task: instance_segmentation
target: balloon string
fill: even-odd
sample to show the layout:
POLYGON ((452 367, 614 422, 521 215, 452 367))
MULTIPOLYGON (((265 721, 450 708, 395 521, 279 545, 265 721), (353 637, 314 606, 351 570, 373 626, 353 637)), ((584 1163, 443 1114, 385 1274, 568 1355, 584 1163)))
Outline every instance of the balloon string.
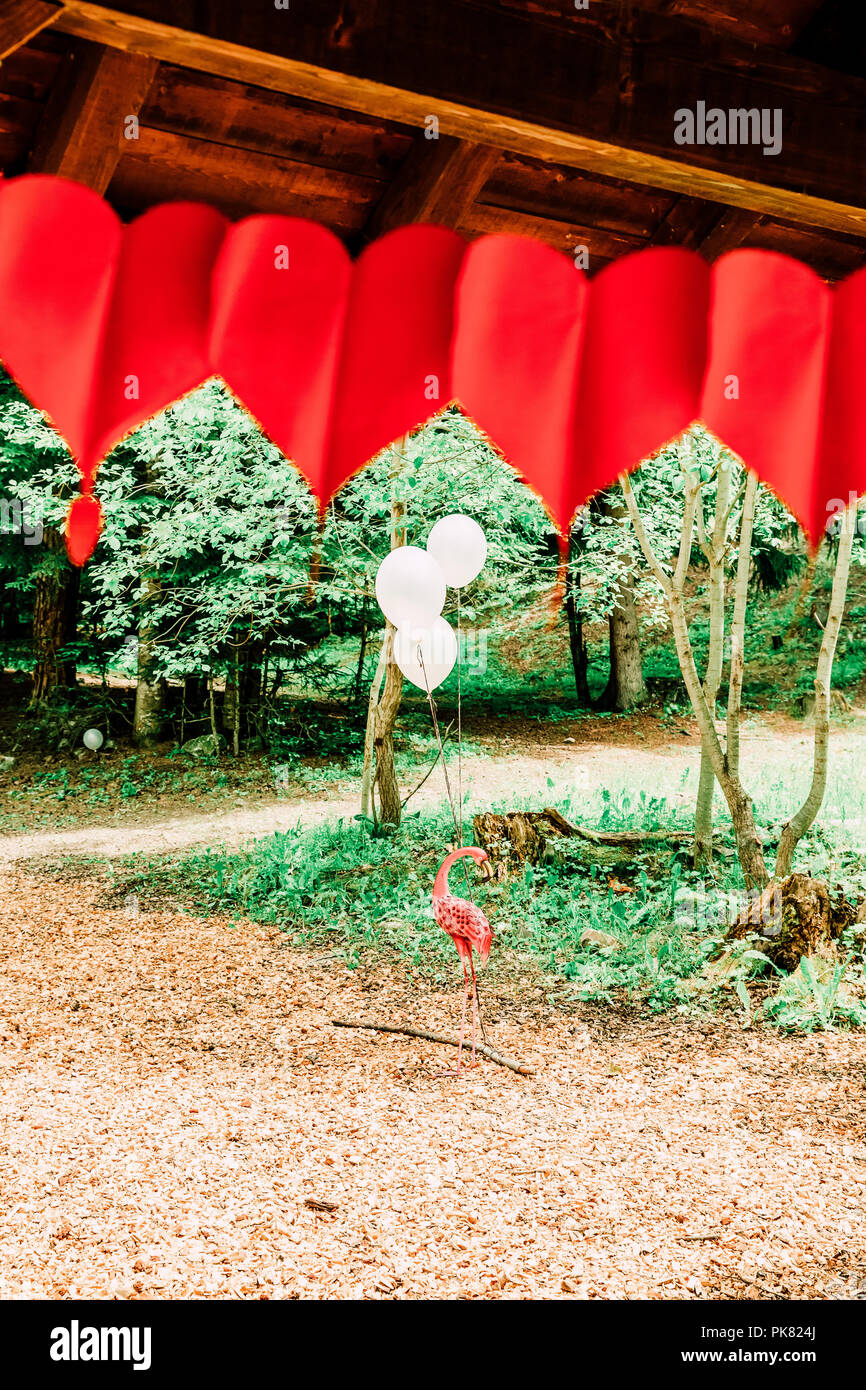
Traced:
POLYGON ((461 590, 458 585, 457 592, 457 675, 458 679, 457 704, 458 739, 458 793, 459 815, 459 845, 463 848, 463 788, 462 765, 462 693, 461 670, 461 590))
MULTIPOLYGON (((423 674, 433 727, 443 768, 447 795, 456 833, 459 839, 459 847, 462 847, 462 828, 455 807, 443 744, 436 712, 436 706, 429 682, 423 657, 421 643, 418 642, 418 659, 423 674)), ((464 859, 462 862, 467 885, 470 886, 467 866, 464 859)))

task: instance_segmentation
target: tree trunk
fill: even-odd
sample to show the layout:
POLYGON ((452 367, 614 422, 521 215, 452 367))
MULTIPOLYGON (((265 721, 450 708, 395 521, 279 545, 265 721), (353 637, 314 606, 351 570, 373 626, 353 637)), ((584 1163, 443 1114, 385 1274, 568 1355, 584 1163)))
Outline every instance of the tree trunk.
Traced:
POLYGON ((261 710, 266 670, 266 652, 264 640, 258 638, 246 642, 241 651, 241 665, 239 687, 239 728, 242 735, 248 736, 252 733, 261 734, 261 710))
POLYGON ((356 705, 360 703, 363 684, 363 679, 368 641, 368 602, 366 592, 363 599, 361 618, 362 627, 357 667, 352 693, 350 698, 352 704, 356 705))
POLYGON ((569 539, 569 562, 566 570, 565 591, 565 602, 570 650, 577 698, 581 707, 589 708, 593 705, 588 682, 588 657, 583 632, 583 621, 580 603, 581 572, 574 562, 575 555, 580 553, 582 528, 579 521, 572 528, 569 539))
POLYGON ((601 703, 603 708, 623 712, 634 708, 645 702, 647 694, 643 676, 637 613, 631 579, 620 584, 617 606, 609 616, 609 638, 610 674, 601 703))
MULTIPOLYGON (((644 556, 664 592, 671 618, 679 663, 701 734, 702 744, 729 807, 735 832, 739 859, 747 888, 765 889, 770 879, 755 824, 752 800, 743 787, 739 771, 739 716, 749 564, 757 480, 748 476, 741 524, 732 634, 732 652, 727 721, 727 745, 724 752, 695 664, 683 599, 683 585, 690 558, 696 508, 702 482, 691 465, 688 443, 684 458, 685 502, 679 552, 672 576, 666 574, 650 544, 630 480, 623 474, 619 482, 644 556)), ((775 880, 788 877, 795 848, 816 817, 826 790, 832 667, 843 615, 851 557, 859 517, 856 500, 843 513, 830 603, 815 676, 815 729, 811 785, 801 806, 783 827, 774 872, 775 880)))
POLYGON ((180 730, 180 742, 184 742, 188 731, 187 726, 191 724, 195 726, 203 722, 205 718, 204 712, 208 697, 206 676, 198 675, 186 675, 183 679, 180 730))
MULTIPOLYGON (((618 583, 615 605, 609 616, 609 646, 610 668, 609 679, 600 703, 601 708, 623 713, 645 702, 647 694, 642 671, 639 626, 634 591, 634 574, 630 565, 618 583)), ((627 514, 623 504, 606 493, 601 500, 601 508, 604 515, 619 521, 627 514)))
POLYGON ((494 880, 502 881, 510 870, 524 871, 527 864, 536 865, 555 858, 563 840, 579 840, 587 860, 605 870, 635 868, 638 854, 661 846, 668 855, 671 846, 682 845, 689 840, 688 832, 659 830, 608 832, 593 830, 568 822, 554 807, 539 811, 490 812, 477 814, 473 819, 474 842, 485 849, 492 864, 494 880))
MULTIPOLYGON (((701 740, 728 805, 734 828, 740 864, 747 888, 763 889, 769 880, 761 843, 757 835, 752 801, 736 773, 731 772, 697 670, 690 638, 683 596, 683 586, 690 561, 700 480, 691 468, 689 447, 686 443, 684 464, 685 484, 684 512, 679 551, 673 573, 670 577, 662 567, 649 542, 629 478, 624 474, 620 480, 627 506, 643 553, 664 592, 671 619, 679 664, 701 735, 701 740)), ((743 552, 743 537, 741 529, 741 557, 743 552)))
POLYGON ((373 743, 376 763, 375 786, 378 790, 379 804, 379 823, 393 828, 399 827, 402 811, 401 800, 394 759, 393 734, 402 696, 403 682, 402 672, 391 658, 391 650, 395 629, 389 623, 386 638, 386 670, 384 688, 375 710, 375 726, 373 743))
POLYGON ((369 695, 365 735, 361 788, 361 813, 363 817, 370 819, 372 808, 372 796, 376 711, 385 674, 390 634, 387 626, 369 695))
POLYGON ((147 574, 142 577, 139 596, 140 616, 138 639, 137 685, 133 725, 133 740, 139 746, 151 747, 157 742, 162 731, 166 691, 166 681, 156 674, 158 646, 158 631, 151 618, 152 611, 160 596, 161 584, 158 575, 147 574))
POLYGON ((810 788, 800 808, 784 825, 777 854, 775 877, 784 879, 790 872, 796 845, 812 824, 823 801, 827 780, 830 702, 833 662, 844 611, 853 544, 857 528, 858 508, 855 502, 850 504, 843 515, 829 609, 816 669, 814 721, 813 772, 810 788))
POLYGON ((65 553, 65 542, 62 532, 54 527, 46 527, 44 535, 45 557, 35 577, 33 631, 34 664, 31 702, 49 700, 57 691, 76 686, 75 662, 61 658, 61 650, 75 639, 81 571, 69 563, 65 553))
POLYGON ((240 745, 241 713, 242 709, 242 673, 240 649, 236 647, 230 657, 230 664, 226 676, 222 714, 222 730, 231 743, 234 756, 238 756, 240 745))
MULTIPOLYGON (((153 616, 161 595, 161 581, 158 571, 149 568, 147 535, 145 530, 141 545, 141 573, 139 595, 138 659, 136 697, 133 724, 133 740, 138 746, 151 747, 157 742, 162 732, 166 697, 166 681, 156 674, 159 632, 153 616)), ((149 493, 156 498, 162 495, 154 464, 149 462, 143 464, 142 482, 149 493)))
MULTIPOLYGON (((361 798, 361 815, 368 816, 371 810, 376 821, 375 790, 378 786, 379 802, 379 823, 395 828, 400 824, 402 809, 393 751, 393 734, 402 696, 403 676, 392 657, 395 628, 387 622, 381 652, 369 698, 362 779, 361 798), (372 770, 375 759, 375 775, 372 770)), ((405 504, 396 499, 396 481, 405 463, 407 437, 394 447, 390 477, 392 486, 391 523, 391 549, 405 545, 405 504)))
MULTIPOLYGON (((705 534, 701 499, 698 499, 699 536, 709 569, 708 591, 709 595, 709 648, 703 687, 707 703, 714 720, 722 675, 725 638, 725 571, 727 531, 731 489, 731 468, 723 465, 718 474, 713 532, 709 539, 705 534)), ((708 750, 702 743, 698 791, 696 800, 693 860, 696 867, 705 867, 712 863, 713 837, 713 799, 716 780, 708 750)))

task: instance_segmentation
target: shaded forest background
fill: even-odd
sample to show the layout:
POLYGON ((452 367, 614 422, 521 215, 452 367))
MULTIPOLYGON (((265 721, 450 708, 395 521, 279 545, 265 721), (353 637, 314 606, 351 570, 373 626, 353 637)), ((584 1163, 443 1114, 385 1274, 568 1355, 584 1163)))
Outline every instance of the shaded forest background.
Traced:
MULTIPOLYGON (((107 523, 93 562, 79 572, 65 558, 61 529, 77 473, 51 428, 5 377, 0 380, 0 642, 12 701, 27 708, 14 742, 72 748, 89 721, 105 726, 108 736, 145 747, 211 734, 215 746, 282 759, 296 755, 339 756, 359 749, 368 692, 378 653, 381 618, 372 592, 375 572, 390 543, 392 512, 397 503, 404 540, 422 544, 435 519, 453 509, 473 514, 486 529, 491 553, 483 574, 462 598, 464 684, 468 707, 537 719, 566 711, 623 712, 649 705, 669 712, 685 700, 661 594, 641 558, 617 487, 595 500, 574 525, 562 609, 550 617, 557 576, 557 542, 540 504, 471 424, 453 408, 412 437, 404 459, 386 451, 332 502, 322 528, 303 479, 220 385, 212 382, 137 431, 105 462, 98 483, 107 523)), ((796 525, 776 500, 763 492, 755 528, 751 588, 762 597, 748 636, 746 704, 806 712, 833 556, 809 564, 796 525)), ((676 460, 663 452, 640 471, 656 545, 669 552, 676 545, 681 507, 676 460)), ((866 612, 855 562, 846 624, 834 668, 834 686, 853 695, 864 678, 866 652, 855 634, 866 612)), ((700 665, 708 631, 698 546, 694 547, 691 634, 700 665)), ((720 446, 703 436, 698 446, 712 465, 720 446)), ((440 697, 446 708, 453 699, 454 675, 440 697)))

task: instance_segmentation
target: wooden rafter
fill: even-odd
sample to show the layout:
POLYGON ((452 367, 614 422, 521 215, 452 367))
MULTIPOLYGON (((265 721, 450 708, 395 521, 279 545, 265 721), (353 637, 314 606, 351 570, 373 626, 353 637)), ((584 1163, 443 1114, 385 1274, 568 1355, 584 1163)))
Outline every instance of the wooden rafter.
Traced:
MULTIPOLYGON (((726 31, 747 42, 777 47, 787 47, 820 8, 824 0, 639 0, 643 8, 670 16, 677 16, 703 24, 715 30, 726 31)), ((616 0, 621 9, 629 0, 616 0)), ((540 0, 543 4, 552 6, 551 0, 540 0)))
POLYGON ((544 241, 568 255, 580 247, 586 247, 588 254, 588 268, 592 274, 609 261, 643 248, 647 243, 641 238, 618 233, 602 228, 585 226, 575 221, 566 222, 501 208, 488 204, 476 204, 466 211, 460 222, 459 230, 468 237, 496 234, 518 235, 544 241))
POLYGON ((356 235, 365 222, 366 210, 381 193, 382 183, 365 177, 272 155, 268 156, 247 150, 143 127, 140 138, 125 150, 111 187, 112 199, 122 207, 150 206, 171 197, 211 203, 232 218, 259 212, 301 215, 323 223, 340 235, 356 235))
POLYGON ((0 62, 28 42, 40 32, 54 22, 60 14, 59 5, 41 0, 6 0, 0 9, 0 62))
MULTIPOLYGON (((759 212, 737 207, 727 208, 720 214, 717 207, 685 197, 678 200, 653 237, 652 244, 659 245, 675 243, 699 250, 709 261, 743 244, 764 220, 759 212)), ((720 13, 715 4, 706 5, 703 0, 683 0, 698 16, 713 24, 734 25, 740 30, 758 27, 753 37, 769 46, 784 49, 789 48, 823 4, 823 0, 790 0, 783 6, 757 7, 746 0, 729 0, 724 13, 720 13)))
POLYGON ((742 245, 761 223, 762 218, 756 214, 736 208, 725 210, 723 214, 701 241, 698 248, 707 259, 711 261, 723 254, 742 245))
POLYGON ((417 137, 396 177, 377 206, 364 232, 364 241, 370 241, 395 227, 415 222, 430 222, 456 229, 483 187, 500 156, 498 149, 446 136, 428 140, 424 135, 417 137))
POLYGON ((134 139, 134 127, 129 125, 130 117, 137 117, 158 66, 156 59, 82 43, 69 54, 63 71, 56 82, 40 125, 30 163, 31 171, 61 175, 85 184, 99 193, 106 191, 119 161, 129 133, 134 139))

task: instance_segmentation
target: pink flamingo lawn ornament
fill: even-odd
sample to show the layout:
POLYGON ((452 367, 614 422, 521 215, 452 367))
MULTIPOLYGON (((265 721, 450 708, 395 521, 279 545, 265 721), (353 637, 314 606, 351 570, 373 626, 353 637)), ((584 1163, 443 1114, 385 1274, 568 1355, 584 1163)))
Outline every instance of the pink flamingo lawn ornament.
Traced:
POLYGON ((432 893, 433 912, 436 921, 451 937, 460 956, 464 972, 464 995, 456 1071, 444 1075, 460 1075, 462 1068, 462 1056, 468 999, 471 988, 473 1000, 472 1023, 472 1058, 470 1066, 476 1066, 476 1019, 480 1019, 480 1009, 472 951, 476 950, 482 964, 486 964, 493 940, 493 933, 485 914, 473 904, 451 894, 447 877, 452 866, 460 858, 471 858, 479 865, 487 864, 489 873, 489 859, 485 851, 475 847, 456 849, 445 858, 437 874, 432 893))

